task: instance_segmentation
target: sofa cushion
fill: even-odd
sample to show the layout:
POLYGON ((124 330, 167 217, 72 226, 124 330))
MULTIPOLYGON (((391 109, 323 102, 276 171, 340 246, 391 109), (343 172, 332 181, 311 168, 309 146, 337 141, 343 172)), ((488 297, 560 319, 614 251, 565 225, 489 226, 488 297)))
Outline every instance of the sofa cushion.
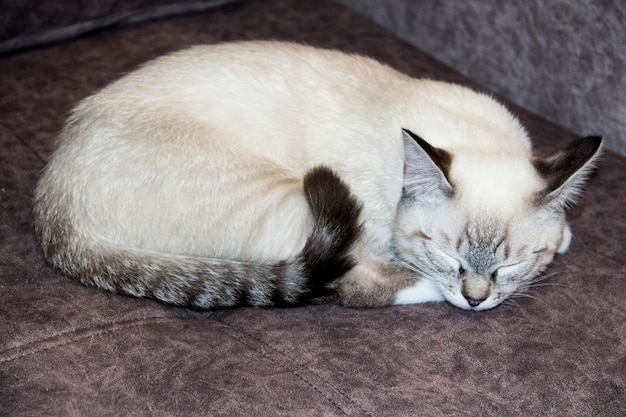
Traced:
MULTIPOLYGON (((575 236, 570 252, 558 258, 547 273, 547 279, 526 296, 484 313, 468 313, 444 303, 373 309, 352 309, 326 305, 287 309, 237 309, 197 312, 112 294, 79 285, 46 266, 34 237, 30 214, 33 187, 54 146, 54 139, 74 103, 150 58, 194 44, 243 39, 275 39, 290 40, 370 55, 414 76, 424 76, 478 86, 370 22, 329 1, 267 0, 246 3, 197 15, 172 18, 98 32, 74 40, 0 58, 0 286, 0 416, 210 415, 299 416, 452 416, 456 415, 539 416, 616 416, 624 413, 626 362, 624 250, 626 242, 625 195, 626 159, 608 151, 580 206, 569 213, 575 236)), ((511 104, 543 152, 572 139, 571 133, 511 104)))
POLYGON ((26 48, 66 39, 99 29, 115 25, 121 25, 181 14, 202 11, 243 0, 132 0, 128 1, 106 0, 95 0, 83 1, 73 0, 60 2, 52 0, 5 0, 2 5, 0 16, 0 54, 26 48))

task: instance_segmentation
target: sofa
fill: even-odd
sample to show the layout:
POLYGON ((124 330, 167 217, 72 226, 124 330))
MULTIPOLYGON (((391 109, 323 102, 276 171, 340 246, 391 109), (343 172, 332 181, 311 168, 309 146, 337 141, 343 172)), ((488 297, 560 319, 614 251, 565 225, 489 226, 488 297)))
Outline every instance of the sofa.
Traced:
MULTIPOLYGON (((54 147, 55 138, 74 103, 153 57, 194 44, 246 39, 282 39, 368 55, 409 74, 463 84, 484 91, 488 89, 350 9, 330 0, 182 1, 69 1, 63 3, 46 0, 35 2, 5 2, 0 43, 0 401, 0 416, 603 416, 626 416, 626 269, 624 259, 626 240, 626 158, 607 149, 580 202, 567 213, 575 236, 569 252, 556 258, 543 281, 526 294, 487 312, 473 313, 440 303, 371 309, 316 305, 287 308, 243 308, 201 311, 170 307, 153 301, 120 296, 80 285, 47 266, 34 236, 31 214, 33 188, 54 147)), ((574 138, 576 134, 502 97, 527 128, 539 153, 546 153, 574 138)))
POLYGON ((336 0, 357 12, 372 19, 397 35, 493 91, 570 130, 581 133, 603 132, 606 148, 626 155, 626 54, 626 2, 595 0, 529 0, 503 3, 499 0, 382 0, 336 0))

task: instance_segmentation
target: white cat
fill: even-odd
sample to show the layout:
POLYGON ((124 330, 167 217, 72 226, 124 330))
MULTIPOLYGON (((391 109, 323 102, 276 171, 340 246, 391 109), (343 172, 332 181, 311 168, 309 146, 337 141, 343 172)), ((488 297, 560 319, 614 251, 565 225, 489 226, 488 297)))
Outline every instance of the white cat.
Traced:
POLYGON ((345 305, 374 306, 447 300, 459 308, 481 310, 492 308, 533 281, 557 254, 567 251, 571 236, 563 211, 579 190, 600 149, 600 137, 583 138, 546 158, 533 157, 528 136, 518 121, 499 102, 461 86, 409 77, 366 57, 287 43, 271 42, 242 42, 192 48, 154 60, 79 103, 60 136, 59 145, 36 189, 34 212, 36 227, 47 261, 76 280, 112 291, 197 308, 249 305, 298 304, 322 296, 345 305))

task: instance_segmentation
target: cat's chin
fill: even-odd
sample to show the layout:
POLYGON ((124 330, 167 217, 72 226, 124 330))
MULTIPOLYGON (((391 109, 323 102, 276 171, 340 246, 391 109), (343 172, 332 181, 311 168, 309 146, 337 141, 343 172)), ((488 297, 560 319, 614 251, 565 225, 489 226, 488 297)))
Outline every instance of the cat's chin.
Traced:
POLYGON ((450 293, 444 293, 445 300, 454 306, 461 309, 469 311, 477 311, 475 312, 491 310, 501 304, 501 300, 495 300, 490 297, 485 300, 481 303, 475 306, 471 306, 468 300, 460 294, 450 293))
POLYGON ((415 304, 422 303, 446 301, 458 308, 469 311, 484 311, 492 309, 498 306, 502 300, 493 299, 493 297, 489 297, 477 306, 471 306, 462 294, 443 290, 439 285, 431 281, 425 280, 418 280, 415 284, 400 291, 398 293, 394 302, 395 305, 415 304))

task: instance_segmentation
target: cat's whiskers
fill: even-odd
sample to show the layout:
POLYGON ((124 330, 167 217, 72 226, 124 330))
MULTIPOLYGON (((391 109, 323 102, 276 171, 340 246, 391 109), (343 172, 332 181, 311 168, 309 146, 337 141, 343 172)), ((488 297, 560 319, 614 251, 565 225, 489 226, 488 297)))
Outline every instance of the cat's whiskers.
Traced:
POLYGON ((436 282, 431 273, 421 266, 416 263, 415 261, 398 258, 398 262, 404 267, 412 272, 419 274, 420 278, 431 282, 436 282))
POLYGON ((552 272, 552 273, 541 275, 526 282, 522 283, 514 293, 515 294, 520 294, 525 293, 530 290, 536 289, 542 287, 553 287, 570 288, 570 286, 566 284, 557 282, 543 282, 549 279, 558 274, 558 272, 552 272))
POLYGON ((526 292, 527 288, 522 288, 522 290, 519 289, 513 292, 513 293, 509 295, 508 299, 512 301, 517 298, 528 298, 538 302, 549 308, 551 307, 550 304, 541 298, 534 295, 528 292, 526 292))
POLYGON ((545 283, 531 284, 527 287, 533 289, 541 287, 556 287, 567 288, 571 288, 571 286, 567 284, 563 283, 558 283, 549 282, 545 283))
POLYGON ((553 277, 559 274, 557 271, 553 271, 553 272, 542 274, 528 281, 532 284, 547 280, 548 279, 553 277))
POLYGON ((511 305, 517 308, 523 317, 530 322, 533 322, 533 320, 516 300, 509 298, 508 298, 504 300, 502 304, 511 305))
POLYGON ((509 299, 520 298, 526 298, 537 299, 537 297, 531 294, 524 292, 513 292, 509 297, 509 299))

